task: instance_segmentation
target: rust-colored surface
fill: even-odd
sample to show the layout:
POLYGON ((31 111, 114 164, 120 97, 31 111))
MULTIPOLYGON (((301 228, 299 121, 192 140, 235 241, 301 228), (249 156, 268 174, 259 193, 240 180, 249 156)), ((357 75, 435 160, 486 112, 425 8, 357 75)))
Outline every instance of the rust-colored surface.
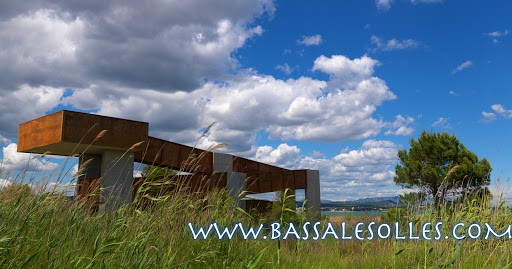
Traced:
POLYGON ((148 140, 148 123, 136 121, 96 115, 69 111, 63 111, 63 122, 62 141, 71 143, 100 146, 122 149, 126 150, 139 142, 148 140), (104 130, 106 130, 101 137, 97 136, 104 130))
MULTIPOLYGON (((108 149, 127 150, 139 142, 145 142, 133 150, 135 161, 151 165, 163 166, 182 171, 207 175, 213 175, 213 153, 172 142, 148 136, 148 123, 142 122, 64 110, 21 124, 19 128, 18 151, 43 154, 48 151, 55 155, 69 155, 85 153, 96 154, 108 149)), ((260 193, 278 191, 286 188, 295 189, 304 189, 307 185, 307 176, 306 170, 290 170, 236 156, 233 159, 233 172, 246 173, 247 183, 246 181, 247 190, 251 193, 260 193)), ((199 190, 205 181, 195 174, 187 179, 187 184, 191 186, 192 191, 199 190)), ((224 181, 223 186, 227 186, 224 181)))
POLYGON ((246 184, 248 192, 253 193, 261 193, 268 192, 281 191, 287 188, 292 189, 305 189, 307 181, 306 176, 306 170, 289 170, 280 168, 282 171, 266 172, 260 172, 262 173, 254 172, 250 172, 246 173, 247 179, 246 184))
POLYGON ((271 165, 258 162, 240 157, 235 157, 233 161, 233 170, 237 172, 245 173, 247 178, 246 186, 248 191, 254 193, 259 193, 281 191, 287 188, 294 189, 306 189, 306 170, 290 170, 271 165))
POLYGON ((136 152, 134 156, 135 161, 150 165, 165 166, 177 170, 189 172, 196 172, 213 173, 213 153, 172 142, 152 137, 149 137, 148 143, 142 146, 142 151, 136 152))
POLYGON ((49 115, 21 124, 20 123, 18 135, 18 151, 22 152, 45 153, 43 152, 37 152, 33 150, 36 148, 61 142, 62 137, 63 111, 59 111, 49 115))
POLYGON ((295 170, 293 171, 296 189, 306 189, 307 185, 307 170, 303 169, 305 170, 295 170))
POLYGON ((92 178, 79 178, 77 184, 77 188, 76 199, 82 206, 86 208, 92 212, 97 212, 99 208, 100 194, 99 192, 100 188, 101 179, 98 177, 94 177, 92 178))
POLYGON ((42 154, 49 151, 49 154, 69 156, 86 152, 90 153, 99 152, 107 149, 124 150, 128 150, 135 144, 139 142, 148 140, 148 123, 70 111, 63 110, 19 125, 18 148, 19 152, 39 153, 42 154), (97 136, 104 130, 106 130, 101 136, 97 136))

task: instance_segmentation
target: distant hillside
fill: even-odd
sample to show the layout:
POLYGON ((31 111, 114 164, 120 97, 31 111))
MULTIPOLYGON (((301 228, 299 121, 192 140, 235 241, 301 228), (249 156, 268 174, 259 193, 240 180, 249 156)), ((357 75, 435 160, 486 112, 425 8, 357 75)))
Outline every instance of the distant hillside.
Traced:
POLYGON ((353 201, 351 202, 358 203, 385 203, 398 204, 400 200, 400 197, 398 196, 394 196, 390 197, 380 197, 368 198, 364 198, 353 201))
MULTIPOLYGON (((341 201, 321 200, 321 204, 322 210, 350 211, 378 211, 383 210, 394 207, 397 207, 400 199, 399 196, 393 196, 391 197, 384 197, 364 198, 352 201, 341 201)), ((302 206, 303 201, 297 201, 297 205, 298 207, 302 206)))

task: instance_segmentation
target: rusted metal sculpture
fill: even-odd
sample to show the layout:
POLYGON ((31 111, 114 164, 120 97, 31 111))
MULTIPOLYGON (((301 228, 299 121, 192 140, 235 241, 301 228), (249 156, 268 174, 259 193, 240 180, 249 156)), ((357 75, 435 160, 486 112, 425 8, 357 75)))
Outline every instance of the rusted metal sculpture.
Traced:
MULTIPOLYGON (((222 187, 227 189, 232 197, 238 198, 241 192, 252 194, 278 191, 304 189, 308 208, 316 213, 320 211, 319 171, 315 170, 291 170, 228 154, 207 151, 148 136, 149 123, 70 111, 62 110, 19 125, 18 151, 22 152, 66 156, 79 156, 80 175, 78 181, 77 193, 79 197, 97 189, 101 184, 102 194, 92 203, 101 202, 107 210, 112 210, 120 206, 131 202, 134 181, 133 176, 134 162, 165 167, 190 173, 188 180, 190 187, 199 186, 208 177, 208 186, 222 187)), ((240 201, 240 206, 245 207, 245 201, 240 201)))

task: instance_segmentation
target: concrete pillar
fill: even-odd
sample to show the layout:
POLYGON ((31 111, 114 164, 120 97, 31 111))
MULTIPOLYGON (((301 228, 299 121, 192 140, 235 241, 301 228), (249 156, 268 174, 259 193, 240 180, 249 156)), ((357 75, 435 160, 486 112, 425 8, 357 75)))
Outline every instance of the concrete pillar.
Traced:
POLYGON ((233 155, 222 153, 213 153, 213 170, 217 172, 232 172, 233 170, 233 155))
POLYGON ((235 172, 227 172, 227 189, 230 195, 234 200, 238 202, 238 207, 242 208, 242 209, 246 210, 246 200, 241 199, 245 197, 246 196, 241 193, 246 190, 245 189, 245 177, 246 179, 245 173, 235 172))
POLYGON ((79 178, 96 178, 101 176, 101 155, 91 154, 82 154, 79 159, 79 174, 79 178))
POLYGON ((215 172, 227 172, 227 183, 226 187, 228 192, 233 199, 237 202, 239 207, 246 210, 246 201, 242 199, 244 197, 240 194, 246 189, 245 184, 245 180, 246 176, 245 173, 233 172, 233 155, 221 153, 213 153, 213 168, 215 172))
POLYGON ((307 170, 307 187, 305 190, 305 197, 307 201, 306 206, 316 217, 319 217, 321 212, 320 197, 320 193, 319 170, 307 170))
POLYGON ((129 204, 132 200, 131 190, 133 178, 134 158, 132 153, 122 151, 111 150, 102 152, 101 165, 101 177, 102 175, 101 186, 102 190, 100 200, 100 210, 109 211, 113 211, 123 205, 129 204))

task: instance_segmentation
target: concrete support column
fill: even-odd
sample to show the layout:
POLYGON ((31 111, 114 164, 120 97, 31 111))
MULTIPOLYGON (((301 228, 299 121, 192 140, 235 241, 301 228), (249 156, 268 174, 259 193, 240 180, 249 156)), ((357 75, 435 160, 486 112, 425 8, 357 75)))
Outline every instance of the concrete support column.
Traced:
POLYGON ((241 193, 246 190, 245 185, 245 177, 246 179, 245 173, 235 172, 227 172, 227 189, 230 195, 234 200, 238 202, 238 207, 242 208, 242 209, 246 210, 246 200, 241 199, 245 197, 246 196, 241 193))
POLYGON ((227 183, 226 187, 228 192, 233 199, 237 202, 239 207, 246 210, 246 201, 242 199, 244 197, 240 194, 246 190, 245 181, 246 176, 245 173, 233 172, 233 155, 221 153, 213 153, 213 167, 214 171, 219 172, 227 172, 227 183))
POLYGON ((102 152, 101 165, 101 177, 102 175, 101 185, 102 191, 100 201, 101 205, 99 210, 113 211, 123 205, 129 204, 132 200, 131 190, 133 178, 134 158, 132 153, 121 151, 110 150, 102 152))
POLYGON ((213 170, 217 172, 232 172, 233 170, 233 155, 222 153, 213 153, 213 170))
POLYGON ((307 201, 306 206, 316 217, 319 217, 321 212, 320 197, 320 184, 319 179, 320 179, 318 170, 307 170, 307 187, 305 190, 305 197, 307 201))
POLYGON ((82 154, 79 159, 79 178, 96 178, 101 176, 101 155, 93 154, 82 154))

